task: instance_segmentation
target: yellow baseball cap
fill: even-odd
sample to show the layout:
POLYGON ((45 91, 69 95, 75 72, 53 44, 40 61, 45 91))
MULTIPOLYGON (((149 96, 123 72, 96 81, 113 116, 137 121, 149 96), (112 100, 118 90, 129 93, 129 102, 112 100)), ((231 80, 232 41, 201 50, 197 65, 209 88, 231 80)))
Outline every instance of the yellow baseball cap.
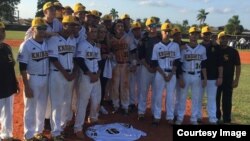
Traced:
POLYGON ((0 22, 0 26, 1 30, 3 28, 5 28, 5 26, 3 22, 0 22))
POLYGON ((189 28, 189 33, 198 32, 200 32, 197 27, 193 26, 189 28))
POLYGON ((77 22, 74 16, 70 15, 67 15, 63 17, 62 23, 73 23, 77 24, 77 22))
POLYGON ((125 19, 131 19, 129 15, 127 14, 125 14, 121 16, 120 19, 124 20, 125 19))
POLYGON ((43 7, 43 11, 45 11, 45 10, 50 8, 55 6, 54 5, 52 2, 48 2, 44 4, 43 7))
POLYGON ((46 24, 43 18, 39 17, 35 17, 32 21, 32 27, 45 26, 46 26, 46 24))
POLYGON ((86 7, 80 3, 79 3, 75 4, 75 5, 73 9, 74 13, 83 12, 87 11, 86 10, 86 7))
POLYGON ((203 27, 202 28, 201 32, 202 34, 205 33, 211 33, 211 28, 210 30, 209 26, 205 26, 203 27))
POLYGON ((175 35, 177 33, 181 33, 180 29, 178 27, 174 27, 171 32, 172 35, 175 35))
POLYGON ((163 23, 161 26, 161 30, 164 31, 171 31, 171 24, 166 22, 167 23, 163 23))
POLYGON ((222 31, 217 35, 217 39, 221 39, 219 38, 226 36, 231 36, 224 31, 222 31))
POLYGON ((112 15, 108 14, 107 14, 103 16, 102 19, 103 21, 112 20, 112 15))
POLYGON ((88 14, 92 15, 96 17, 99 17, 103 14, 102 13, 96 10, 90 10, 88 14))
POLYGON ((148 26, 153 24, 157 24, 156 23, 155 19, 152 18, 148 18, 146 21, 145 25, 148 26))
POLYGON ((141 24, 138 22, 133 22, 131 25, 131 29, 141 28, 141 24))

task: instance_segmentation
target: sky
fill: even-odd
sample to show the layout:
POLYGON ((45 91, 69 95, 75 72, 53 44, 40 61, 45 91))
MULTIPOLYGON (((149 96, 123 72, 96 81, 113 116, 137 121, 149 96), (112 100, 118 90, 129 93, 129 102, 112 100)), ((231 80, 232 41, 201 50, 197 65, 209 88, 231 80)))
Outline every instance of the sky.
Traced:
MULTIPOLYGON (((200 9, 205 9, 206 12, 209 12, 205 22, 211 26, 222 26, 226 24, 230 18, 234 15, 238 15, 242 25, 246 29, 250 29, 250 4, 249 0, 59 0, 63 6, 67 5, 73 7, 76 3, 80 2, 85 6, 87 10, 93 10, 95 9, 102 12, 104 14, 108 14, 113 7, 119 12, 118 15, 129 14, 131 18, 135 20, 135 19, 139 18, 144 19, 153 16, 159 17, 163 23, 167 18, 173 23, 178 23, 182 24, 183 20, 188 20, 189 25, 195 24, 199 24, 196 18, 200 9)), ((37 0, 21 0, 21 2, 18 6, 20 18, 33 18, 35 15, 37 4, 37 0)))

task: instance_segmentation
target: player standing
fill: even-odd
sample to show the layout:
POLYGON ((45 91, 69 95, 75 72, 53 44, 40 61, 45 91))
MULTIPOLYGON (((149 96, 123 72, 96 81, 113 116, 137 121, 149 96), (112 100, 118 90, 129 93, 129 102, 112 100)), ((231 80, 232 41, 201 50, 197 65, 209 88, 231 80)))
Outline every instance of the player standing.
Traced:
POLYGON ((171 31, 171 27, 170 23, 166 23, 162 24, 161 29, 162 41, 156 44, 153 49, 152 59, 157 70, 155 77, 154 83, 156 88, 154 94, 153 92, 154 98, 153 106, 154 110, 154 121, 156 125, 160 122, 161 116, 162 100, 162 96, 164 88, 165 86, 167 95, 166 96, 166 112, 167 110, 166 119, 169 124, 173 124, 174 114, 174 101, 176 82, 176 71, 177 67, 180 62, 180 51, 179 46, 177 43, 173 42, 170 41, 171 31))
MULTIPOLYGON (((222 57, 218 46, 214 45, 216 44, 211 41, 211 36, 212 34, 210 29, 207 25, 202 28, 201 35, 203 40, 201 44, 206 48, 206 52, 207 58, 206 62, 207 76, 207 85, 206 87, 201 89, 200 97, 198 105, 199 106, 198 117, 198 122, 202 121, 202 104, 203 96, 206 90, 207 98, 207 109, 209 121, 210 124, 215 124, 217 123, 216 110, 216 99, 217 87, 221 85, 222 83, 223 72, 222 61, 222 57)), ((203 76, 202 74, 202 78, 203 80, 203 76)))
POLYGON ((234 89, 238 86, 241 70, 241 66, 240 57, 238 51, 233 48, 227 46, 228 41, 229 39, 229 35, 224 32, 220 32, 217 39, 223 58, 223 81, 222 85, 218 87, 217 92, 216 102, 217 104, 217 110, 216 112, 218 120, 220 120, 222 115, 223 123, 231 123, 232 100, 233 87, 234 89), (222 113, 221 112, 220 105, 222 101, 222 113))
POLYGON ((8 44, 2 43, 5 38, 6 34, 5 30, 5 26, 1 21, 0 23, 0 67, 1 65, 0 74, 0 102, 0 122, 1 124, 0 129, 1 127, 0 134, 0 140, 7 141, 17 141, 17 139, 14 139, 12 134, 13 130, 13 94, 19 92, 18 83, 17 79, 16 79, 14 67, 15 63, 12 52, 11 48, 8 44))
POLYGON ((76 45, 76 40, 73 36, 75 26, 78 26, 73 16, 64 16, 62 21, 63 25, 63 30, 56 36, 51 37, 48 41, 49 58, 51 63, 50 66, 50 80, 49 92, 51 100, 52 112, 52 118, 51 122, 52 126, 52 131, 51 133, 54 141, 60 141, 64 139, 61 133, 66 125, 71 120, 72 116, 71 111, 72 113, 71 105, 73 86, 74 81, 71 81, 75 78, 76 72, 76 68, 73 60, 75 55, 76 45))
POLYGON ((197 28, 198 27, 190 27, 189 32, 189 38, 190 42, 186 45, 186 49, 183 49, 181 52, 182 72, 183 70, 182 76, 180 76, 180 80, 181 94, 179 103, 177 109, 178 107, 178 115, 177 119, 176 124, 182 124, 184 117, 186 106, 186 101, 189 88, 190 87, 191 87, 192 99, 192 109, 191 120, 190 118, 191 124, 197 125, 198 104, 200 94, 201 90, 201 87, 205 87, 207 79, 206 68, 205 60, 207 59, 206 55, 206 51, 205 47, 199 44, 198 45, 199 32, 197 28), (201 82, 201 73, 203 74, 204 78, 201 82))
POLYGON ((48 51, 48 47, 45 39, 47 27, 43 19, 39 18, 35 18, 32 22, 32 30, 33 36, 27 40, 22 43, 20 47, 19 52, 18 58, 20 70, 22 76, 24 87, 24 101, 25 105, 24 110, 24 136, 25 140, 29 141, 34 140, 47 140, 47 138, 42 134, 43 132, 45 114, 48 96, 48 80, 49 68, 48 51))
POLYGON ((90 113, 89 118, 91 122, 97 122, 98 120, 98 114, 100 105, 101 95, 101 86, 100 79, 99 79, 101 71, 99 65, 101 59, 100 48, 96 47, 96 43, 95 42, 97 38, 97 27, 92 25, 91 25, 87 27, 87 40, 82 42, 78 45, 76 58, 78 66, 81 68, 80 74, 79 95, 77 109, 76 120, 74 128, 74 132, 75 132, 77 137, 83 140, 84 136, 82 131, 82 127, 84 124, 87 106, 89 101, 89 99, 91 104, 90 107, 90 113))
MULTIPOLYGON (((146 111, 147 106, 147 98, 149 90, 150 85, 154 94, 155 90, 155 88, 153 84, 153 82, 155 75, 156 69, 153 64, 153 61, 151 60, 152 56, 153 49, 154 45, 160 42, 161 40, 161 38, 157 36, 157 26, 156 21, 152 18, 148 18, 146 22, 146 29, 147 31, 144 35, 144 36, 139 43, 138 47, 139 51, 139 57, 141 64, 141 72, 140 77, 141 81, 140 86, 139 100, 138 107, 138 120, 144 120, 144 115, 146 111)), ((153 114, 154 112, 154 108, 152 107, 153 103, 151 103, 151 108, 153 114)), ((152 102, 154 101, 152 95, 152 102)))

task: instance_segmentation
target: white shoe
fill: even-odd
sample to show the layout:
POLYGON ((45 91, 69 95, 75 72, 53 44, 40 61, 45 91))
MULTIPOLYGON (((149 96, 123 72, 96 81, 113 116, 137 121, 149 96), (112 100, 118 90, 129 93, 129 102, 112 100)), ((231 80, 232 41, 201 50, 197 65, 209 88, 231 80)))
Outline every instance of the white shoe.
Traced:
POLYGON ((100 108, 100 112, 105 115, 109 114, 108 113, 108 112, 102 105, 100 108))

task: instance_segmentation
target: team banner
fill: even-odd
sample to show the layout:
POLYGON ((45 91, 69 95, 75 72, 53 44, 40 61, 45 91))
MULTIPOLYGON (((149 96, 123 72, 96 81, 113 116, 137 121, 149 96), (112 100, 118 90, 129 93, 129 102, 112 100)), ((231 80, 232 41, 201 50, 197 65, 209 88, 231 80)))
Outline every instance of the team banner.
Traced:
POLYGON ((174 125, 173 128, 173 140, 175 141, 185 139, 192 140, 196 139, 200 139, 203 141, 219 141, 223 140, 230 141, 249 141, 250 139, 250 125, 174 125))

